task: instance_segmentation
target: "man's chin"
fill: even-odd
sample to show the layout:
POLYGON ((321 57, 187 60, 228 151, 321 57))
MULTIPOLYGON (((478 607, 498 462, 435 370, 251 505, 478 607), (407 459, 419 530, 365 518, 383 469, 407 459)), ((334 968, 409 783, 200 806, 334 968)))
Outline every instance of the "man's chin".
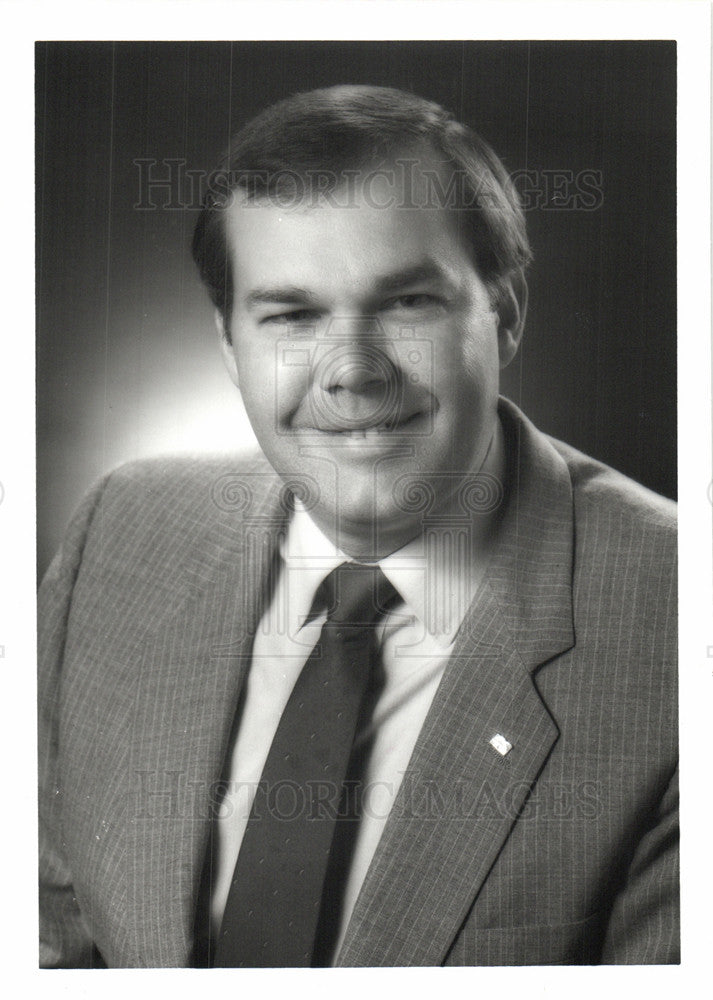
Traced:
POLYGON ((421 519, 406 515, 392 504, 377 503, 366 506, 347 503, 340 505, 338 514, 332 506, 328 511, 323 508, 310 511, 311 515, 325 535, 330 538, 341 551, 357 558, 381 558, 406 544, 422 531, 421 519))

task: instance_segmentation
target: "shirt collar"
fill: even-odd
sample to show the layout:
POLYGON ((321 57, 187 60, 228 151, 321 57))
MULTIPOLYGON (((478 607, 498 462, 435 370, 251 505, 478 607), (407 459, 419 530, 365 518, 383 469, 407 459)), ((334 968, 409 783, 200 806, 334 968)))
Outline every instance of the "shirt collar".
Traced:
POLYGON ((349 558, 330 541, 312 519, 299 501, 295 499, 294 510, 285 535, 280 546, 280 554, 283 562, 282 571, 289 611, 289 621, 299 629, 303 626, 311 610, 317 590, 329 573, 349 558))

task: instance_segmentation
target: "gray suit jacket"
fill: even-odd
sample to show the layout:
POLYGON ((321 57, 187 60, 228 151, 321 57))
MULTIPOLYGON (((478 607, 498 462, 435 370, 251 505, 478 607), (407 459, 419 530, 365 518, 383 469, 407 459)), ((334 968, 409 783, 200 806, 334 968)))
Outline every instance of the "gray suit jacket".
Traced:
MULTIPOLYGON (((514 474, 491 565, 461 630, 355 908, 337 963, 346 966, 667 963, 678 961, 677 799, 676 795, 675 538, 673 505, 569 448, 544 437, 507 401, 501 405, 514 474), (499 732, 513 748, 503 757, 488 742, 499 732)), ((192 962, 195 910, 212 809, 278 536, 288 515, 279 481, 264 463, 174 459, 129 465, 110 475, 86 497, 42 586, 40 606, 41 964, 52 966, 184 966, 192 962)))

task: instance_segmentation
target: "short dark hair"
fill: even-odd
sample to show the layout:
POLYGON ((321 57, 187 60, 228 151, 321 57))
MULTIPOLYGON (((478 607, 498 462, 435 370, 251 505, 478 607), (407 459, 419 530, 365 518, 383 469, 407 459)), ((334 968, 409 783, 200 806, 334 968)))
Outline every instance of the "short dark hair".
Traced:
POLYGON ((265 109, 234 136, 218 172, 219 184, 207 193, 193 235, 192 254, 215 307, 221 312, 228 335, 233 301, 232 275, 223 212, 236 188, 251 200, 284 196, 286 186, 304 197, 305 183, 319 177, 319 195, 338 188, 346 173, 425 146, 442 157, 460 183, 448 189, 448 196, 457 195, 452 207, 461 212, 474 263, 496 301, 505 280, 528 265, 531 254, 518 195, 500 159, 483 139, 439 105, 403 90, 362 85, 342 85, 293 95, 265 109))

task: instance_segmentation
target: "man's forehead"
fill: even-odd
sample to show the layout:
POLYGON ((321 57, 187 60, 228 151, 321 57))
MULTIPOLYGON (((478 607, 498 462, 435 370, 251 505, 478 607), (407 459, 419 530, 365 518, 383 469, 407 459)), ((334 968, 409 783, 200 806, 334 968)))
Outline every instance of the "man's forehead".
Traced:
POLYGON ((319 207, 284 210, 274 204, 236 207, 230 213, 229 235, 235 288, 240 298, 253 304, 286 298, 280 290, 292 286, 309 292, 330 294, 349 289, 377 295, 420 283, 458 284, 464 277, 464 266, 470 272, 470 255, 462 245, 458 231, 444 210, 407 210, 397 207, 373 210, 319 207))
POLYGON ((463 274, 463 264, 472 265, 472 254, 465 242, 457 211, 438 196, 448 189, 449 168, 434 151, 409 149, 395 158, 383 159, 355 171, 330 191, 320 176, 312 177, 312 187, 305 187, 308 178, 286 177, 283 191, 276 190, 270 197, 250 198, 238 195, 227 211, 227 234, 236 286, 245 296, 291 285, 325 290, 359 286, 374 292, 402 287, 412 281, 440 280, 453 281, 456 272, 463 274))
POLYGON ((320 175, 286 178, 285 187, 255 199, 239 188, 226 207, 226 226, 230 251, 245 259, 251 247, 278 242, 281 254, 287 253, 290 242, 296 243, 295 251, 299 253, 307 249, 319 256, 347 240, 357 251, 361 242, 384 254, 395 240, 402 245, 460 243, 462 232, 446 167, 436 160, 404 159, 380 163, 356 172, 334 188, 327 189, 320 175))

